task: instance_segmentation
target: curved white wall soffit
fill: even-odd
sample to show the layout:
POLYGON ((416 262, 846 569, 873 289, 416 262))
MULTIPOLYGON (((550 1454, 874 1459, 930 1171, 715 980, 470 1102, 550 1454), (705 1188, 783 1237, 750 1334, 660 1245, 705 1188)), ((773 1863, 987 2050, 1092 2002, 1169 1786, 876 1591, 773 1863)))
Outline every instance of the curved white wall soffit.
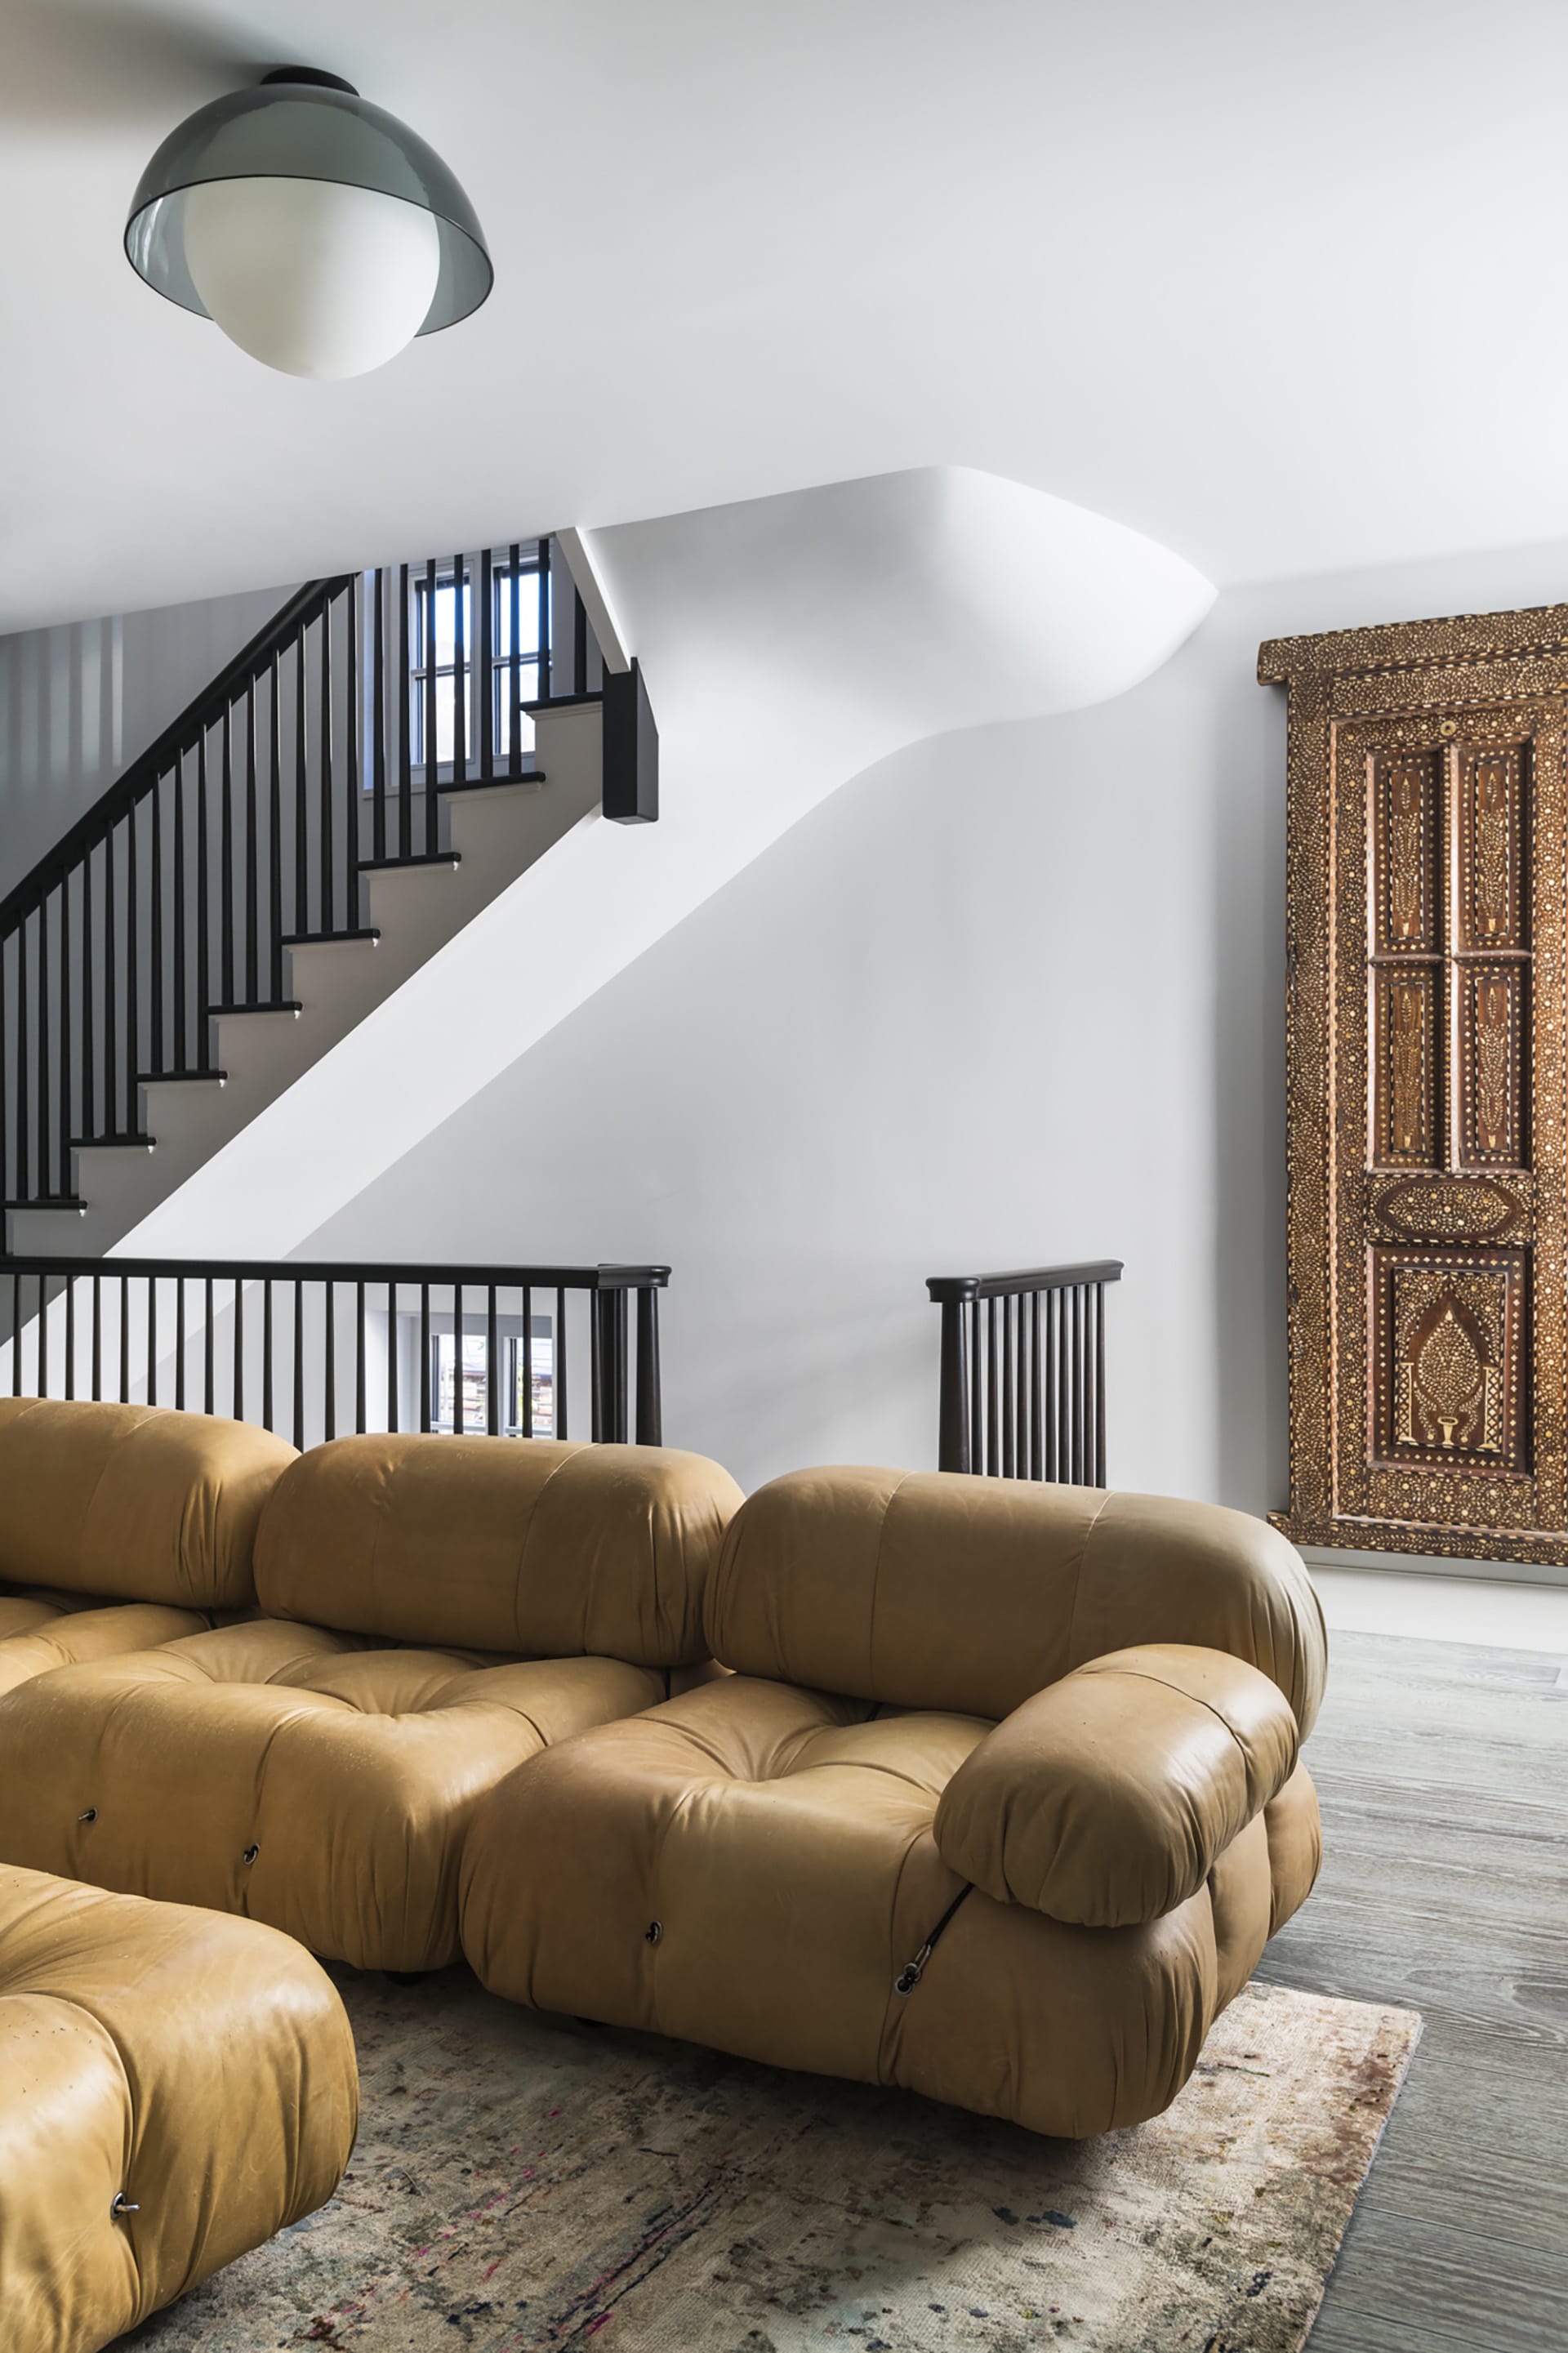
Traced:
POLYGON ((1183 559, 1131 530, 1025 485, 967 469, 899 472, 580 534, 627 648, 641 659, 660 733, 661 820, 654 827, 623 828, 586 818, 119 1245, 121 1253, 285 1255, 834 790, 909 743, 991 723, 1052 714, 1109 698, 1136 685, 1178 649, 1210 608, 1215 590, 1183 559))

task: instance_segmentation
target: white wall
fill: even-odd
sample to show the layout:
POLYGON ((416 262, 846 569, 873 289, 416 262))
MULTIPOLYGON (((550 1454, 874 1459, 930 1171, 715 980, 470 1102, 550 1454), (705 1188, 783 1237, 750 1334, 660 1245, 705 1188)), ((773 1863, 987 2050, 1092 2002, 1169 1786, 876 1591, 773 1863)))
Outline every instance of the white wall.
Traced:
POLYGON ((274 589, 0 637, 0 895, 13 886, 279 608, 290 591, 274 589))
MULTIPOLYGON (((1282 984, 1283 699, 1254 682, 1261 636, 1447 611, 1542 603, 1568 593, 1568 546, 1233 591, 1173 662, 1119 702, 1075 715, 954 735, 894 756, 845 787, 442 1126, 312 1239, 300 1256, 667 1260, 666 1437, 719 1456, 750 1486, 788 1465, 839 1459, 930 1464, 935 1452, 937 1311, 925 1302, 925 1275, 1110 1254, 1128 1262, 1110 1314, 1111 1480, 1264 1509, 1284 1500, 1282 984)), ((527 940, 518 941, 518 987, 527 987, 527 940)))

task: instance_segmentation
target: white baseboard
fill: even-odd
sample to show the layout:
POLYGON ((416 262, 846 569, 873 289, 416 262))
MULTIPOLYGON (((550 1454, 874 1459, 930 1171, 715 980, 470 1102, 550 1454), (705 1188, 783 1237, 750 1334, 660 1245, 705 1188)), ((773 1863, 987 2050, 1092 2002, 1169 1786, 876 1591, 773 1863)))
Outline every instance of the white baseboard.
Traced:
POLYGON ((1510 1563, 1335 1547, 1301 1546, 1303 1557, 1311 1568, 1352 1569, 1396 1577, 1440 1577, 1475 1582, 1568 1588, 1568 1566, 1510 1563))
POLYGON ((1305 1556, 1331 1631, 1376 1633, 1544 1652, 1568 1661, 1568 1587, 1538 1579, 1510 1580, 1498 1574, 1498 1564, 1485 1564, 1486 1575, 1464 1575, 1465 1564, 1402 1560, 1396 1568, 1388 1556, 1375 1556, 1370 1567, 1352 1553, 1313 1551, 1305 1556))

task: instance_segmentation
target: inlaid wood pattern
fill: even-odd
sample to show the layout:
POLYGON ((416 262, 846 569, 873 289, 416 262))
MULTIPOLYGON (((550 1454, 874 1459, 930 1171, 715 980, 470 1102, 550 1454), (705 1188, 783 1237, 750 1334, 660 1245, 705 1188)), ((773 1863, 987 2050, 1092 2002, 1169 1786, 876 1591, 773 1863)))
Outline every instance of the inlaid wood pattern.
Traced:
POLYGON ((1436 1166, 1441 1161, 1441 1134, 1438 1088, 1442 1065, 1439 975, 1435 965, 1384 966, 1374 972, 1375 1134, 1374 1156, 1383 1166, 1436 1166))
POLYGON ((1290 1508, 1278 1522, 1300 1542, 1568 1565, 1568 606, 1532 615, 1487 616, 1281 642, 1260 649, 1259 674, 1289 686, 1288 813, 1290 1508))
POLYGON ((1440 812, 1440 765, 1436 754, 1399 752, 1373 759, 1371 765, 1374 871, 1373 893, 1373 946, 1392 953, 1431 950, 1438 944, 1435 890, 1440 812))

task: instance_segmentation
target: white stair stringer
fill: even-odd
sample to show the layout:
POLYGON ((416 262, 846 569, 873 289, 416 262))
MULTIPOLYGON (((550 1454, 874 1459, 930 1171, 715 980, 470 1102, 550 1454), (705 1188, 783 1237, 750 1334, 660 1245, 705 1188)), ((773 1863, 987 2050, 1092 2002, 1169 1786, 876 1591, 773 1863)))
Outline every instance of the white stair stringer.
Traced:
MULTIPOLYGON (((539 712, 535 723, 536 778, 443 790, 452 858, 448 861, 374 869, 362 876, 364 922, 380 938, 313 942, 285 949, 284 996, 299 1002, 299 1013, 242 1010, 212 1016, 212 1063, 225 1078, 144 1081, 142 1124, 153 1146, 88 1145, 77 1149, 75 1188, 86 1206, 79 1213, 46 1208, 9 1212, 10 1248, 17 1256, 101 1257, 131 1237, 310 1071, 326 1064, 384 1000, 442 955, 490 903, 597 807, 602 786, 601 707, 594 702, 539 712)), ((173 1242, 166 1254, 184 1257, 189 1249, 173 1242)))
MULTIPOLYGON (((570 557, 593 566, 600 594, 643 670, 659 732, 661 815, 657 825, 619 828, 592 810, 552 834, 548 852, 500 877, 469 920, 316 1054, 287 1090, 254 1088, 255 1112, 135 1226, 121 1225, 121 1250, 145 1256, 282 1258, 840 785, 910 743, 999 721, 1037 717, 1101 701, 1132 687, 1176 651, 1213 603, 1213 587, 1182 559, 1132 531, 1024 485, 965 469, 926 468, 564 537, 570 557)), ((262 1039, 245 1051, 262 1058, 281 1050, 262 1039)), ((460 1220, 443 1247, 462 1256, 460 1220)))

